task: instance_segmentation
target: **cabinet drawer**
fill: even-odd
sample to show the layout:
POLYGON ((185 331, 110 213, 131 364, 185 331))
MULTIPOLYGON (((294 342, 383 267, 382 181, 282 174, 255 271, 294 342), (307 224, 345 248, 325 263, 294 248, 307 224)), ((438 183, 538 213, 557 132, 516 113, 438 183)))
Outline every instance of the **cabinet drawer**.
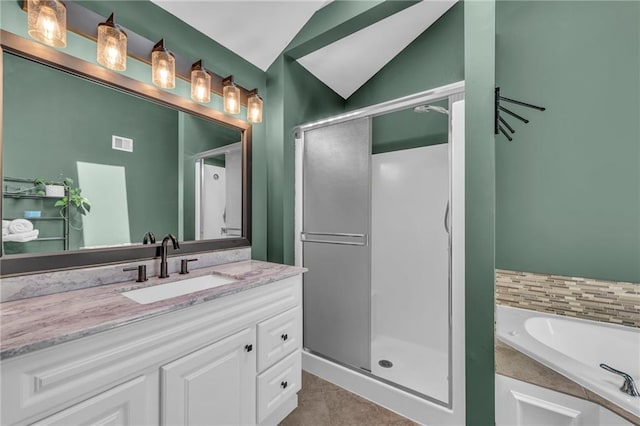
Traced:
POLYGON ((262 371, 274 364, 285 356, 297 349, 301 348, 301 308, 293 308, 258 324, 257 328, 258 348, 258 372, 262 371))
POLYGON ((122 384, 33 424, 32 426, 65 425, 106 425, 139 426, 148 424, 146 416, 147 410, 145 398, 146 385, 144 375, 122 384))
POLYGON ((262 422, 266 418, 283 403, 296 394, 301 388, 301 352, 298 350, 257 377, 258 423, 262 422))

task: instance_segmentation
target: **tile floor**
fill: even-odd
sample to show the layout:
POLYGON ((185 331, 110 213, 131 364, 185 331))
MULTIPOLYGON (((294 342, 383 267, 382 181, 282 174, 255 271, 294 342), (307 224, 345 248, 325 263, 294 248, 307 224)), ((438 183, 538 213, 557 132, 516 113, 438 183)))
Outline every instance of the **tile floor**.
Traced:
POLYGON ((356 426, 360 425, 373 426, 413 426, 415 423, 388 410, 313 375, 303 371, 302 380, 302 389, 298 394, 298 408, 280 423, 280 426, 356 426))

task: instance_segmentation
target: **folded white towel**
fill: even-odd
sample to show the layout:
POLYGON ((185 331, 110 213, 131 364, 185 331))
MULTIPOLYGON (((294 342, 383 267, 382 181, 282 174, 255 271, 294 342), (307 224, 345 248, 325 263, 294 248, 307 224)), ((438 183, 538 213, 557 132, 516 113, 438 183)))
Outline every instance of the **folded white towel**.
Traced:
POLYGON ((18 234, 33 231, 34 228, 31 222, 25 219, 15 219, 10 222, 8 229, 11 234, 18 234))
POLYGON ((8 228, 11 222, 12 221, 6 220, 2 220, 2 227, 3 229, 8 228))
POLYGON ((8 241, 15 242, 25 242, 37 239, 39 233, 38 229, 26 232, 20 233, 13 233, 3 236, 3 241, 8 242, 8 241))
POLYGON ((2 228, 2 237, 4 237, 9 234, 9 232, 8 228, 2 228))

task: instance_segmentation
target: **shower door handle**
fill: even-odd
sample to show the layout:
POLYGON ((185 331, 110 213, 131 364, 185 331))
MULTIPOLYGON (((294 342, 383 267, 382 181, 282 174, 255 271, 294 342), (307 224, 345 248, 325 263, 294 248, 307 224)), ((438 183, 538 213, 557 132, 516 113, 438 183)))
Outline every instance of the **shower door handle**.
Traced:
POLYGON ((444 227, 448 235, 450 233, 449 220, 449 216, 450 204, 448 200, 447 202, 444 217, 444 227))
POLYGON ((368 234, 340 233, 311 232, 301 232, 301 236, 300 238, 302 242, 309 242, 344 245, 359 246, 368 246, 368 234), (364 241, 354 241, 332 240, 328 240, 316 238, 312 236, 321 237, 327 236, 330 237, 355 238, 360 238, 364 241))

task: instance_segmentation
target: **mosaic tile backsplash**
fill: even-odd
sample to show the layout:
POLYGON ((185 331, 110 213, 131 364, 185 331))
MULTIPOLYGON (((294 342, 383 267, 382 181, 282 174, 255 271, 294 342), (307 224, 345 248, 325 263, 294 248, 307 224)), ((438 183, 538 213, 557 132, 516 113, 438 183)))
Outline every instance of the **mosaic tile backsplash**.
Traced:
POLYGON ((601 280, 496 269, 496 302, 503 305, 592 320, 618 324, 640 328, 640 284, 601 280))

